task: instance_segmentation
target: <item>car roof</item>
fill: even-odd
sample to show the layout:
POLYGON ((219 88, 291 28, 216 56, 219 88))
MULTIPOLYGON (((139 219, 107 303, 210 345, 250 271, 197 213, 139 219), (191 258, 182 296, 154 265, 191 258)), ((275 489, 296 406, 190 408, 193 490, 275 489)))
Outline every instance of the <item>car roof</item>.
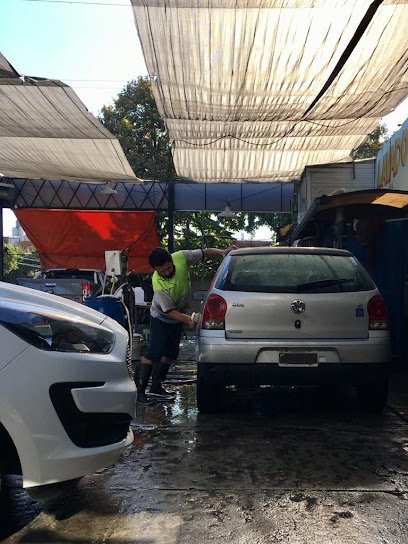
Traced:
POLYGON ((232 250, 228 255, 243 255, 280 254, 297 254, 328 255, 347 256, 349 257, 354 255, 350 252, 342 249, 321 247, 300 247, 278 246, 273 247, 251 247, 232 250))
POLYGON ((85 268, 48 268, 44 270, 43 271, 43 272, 52 271, 59 271, 76 272, 76 273, 81 272, 100 272, 100 270, 99 269, 85 268))

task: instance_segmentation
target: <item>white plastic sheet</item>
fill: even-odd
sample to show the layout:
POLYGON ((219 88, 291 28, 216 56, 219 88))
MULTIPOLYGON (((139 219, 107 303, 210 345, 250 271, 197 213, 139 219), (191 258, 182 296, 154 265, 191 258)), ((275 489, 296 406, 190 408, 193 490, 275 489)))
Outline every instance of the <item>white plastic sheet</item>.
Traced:
POLYGON ((205 182, 234 181, 288 181, 298 178, 306 165, 350 160, 352 152, 376 126, 380 118, 388 113, 408 95, 407 61, 408 3, 402 0, 373 1, 369 0, 132 0, 135 20, 159 111, 166 123, 173 146, 175 166, 180 177, 205 182))
POLYGON ((127 180, 134 182, 136 178, 116 138, 95 118, 91 115, 70 87, 58 81, 35 78, 22 77, 13 69, 5 58, 0 53, 0 173, 9 177, 76 180, 80 181, 127 180))

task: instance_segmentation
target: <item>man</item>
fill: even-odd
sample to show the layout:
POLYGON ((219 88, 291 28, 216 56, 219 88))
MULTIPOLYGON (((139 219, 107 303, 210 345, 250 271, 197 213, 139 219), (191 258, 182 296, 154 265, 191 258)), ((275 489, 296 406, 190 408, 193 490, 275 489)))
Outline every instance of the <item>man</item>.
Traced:
POLYGON ((152 279, 154 293, 150 313, 150 338, 146 354, 136 366, 135 373, 135 381, 137 389, 137 403, 145 405, 151 404, 155 402, 147 398, 145 391, 152 373, 153 364, 155 366, 152 377, 151 394, 163 400, 169 400, 174 396, 163 389, 162 384, 166 377, 172 360, 177 359, 183 324, 193 327, 194 323, 189 315, 184 313, 189 303, 191 295, 191 286, 189 268, 207 257, 224 257, 237 246, 231 246, 224 250, 212 248, 178 251, 172 254, 163 248, 159 247, 151 251, 148 258, 150 266, 155 270, 152 279))

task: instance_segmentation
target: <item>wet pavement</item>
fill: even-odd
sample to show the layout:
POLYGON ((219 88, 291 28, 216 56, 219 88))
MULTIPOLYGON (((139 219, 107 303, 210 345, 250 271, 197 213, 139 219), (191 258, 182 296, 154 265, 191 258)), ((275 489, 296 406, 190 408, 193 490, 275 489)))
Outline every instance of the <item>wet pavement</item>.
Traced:
POLYGON ((382 416, 370 416, 361 411, 352 388, 334 389, 263 389, 255 396, 243 391, 226 398, 225 412, 215 415, 199 415, 195 407, 195 369, 192 363, 192 341, 187 341, 183 347, 179 362, 172 370, 168 388, 178 392, 175 403, 140 408, 132 425, 135 435, 133 446, 126 450, 117 464, 82 479, 76 489, 57 499, 41 503, 32 502, 26 493, 17 487, 4 490, 0 501, 0 537, 7 543, 135 543, 142 544, 218 542, 244 544, 288 543, 293 544, 406 544, 408 539, 408 378, 402 374, 394 374, 389 404, 382 416))

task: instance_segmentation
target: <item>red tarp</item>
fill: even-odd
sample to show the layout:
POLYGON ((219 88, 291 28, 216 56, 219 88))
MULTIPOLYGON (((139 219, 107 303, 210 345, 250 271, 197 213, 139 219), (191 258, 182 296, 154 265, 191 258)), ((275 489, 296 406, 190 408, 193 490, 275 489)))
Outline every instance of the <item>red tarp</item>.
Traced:
POLYGON ((15 213, 24 230, 40 255, 42 268, 88 268, 105 269, 105 250, 125 250, 128 254, 128 270, 143 273, 148 273, 152 271, 147 262, 147 258, 149 251, 160 244, 156 228, 154 212, 124 211, 89 211, 34 209, 15 209, 15 213))

